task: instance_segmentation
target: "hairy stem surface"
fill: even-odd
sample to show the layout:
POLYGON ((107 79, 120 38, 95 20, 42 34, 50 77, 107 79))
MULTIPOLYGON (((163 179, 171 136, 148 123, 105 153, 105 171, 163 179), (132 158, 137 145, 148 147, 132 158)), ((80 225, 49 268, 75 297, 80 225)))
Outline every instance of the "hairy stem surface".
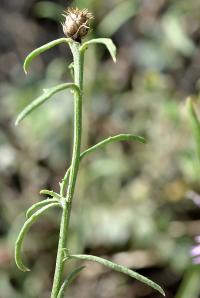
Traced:
MULTIPOLYGON (((64 261, 63 263, 64 255, 64 249, 67 248, 67 240, 71 208, 75 187, 78 171, 80 159, 81 136, 82 126, 82 96, 83 74, 83 54, 79 50, 80 46, 78 42, 74 42, 70 44, 70 46, 73 55, 74 65, 74 82, 80 89, 80 93, 74 92, 74 130, 73 151, 72 155, 71 168, 69 176, 69 181, 66 198, 63 204, 63 208, 61 221, 60 228, 59 240, 57 254, 56 265, 53 284, 51 298, 57 298, 62 282, 62 278, 64 266, 64 261)), ((61 193, 63 196, 65 189, 65 185, 63 182, 61 185, 61 193)))

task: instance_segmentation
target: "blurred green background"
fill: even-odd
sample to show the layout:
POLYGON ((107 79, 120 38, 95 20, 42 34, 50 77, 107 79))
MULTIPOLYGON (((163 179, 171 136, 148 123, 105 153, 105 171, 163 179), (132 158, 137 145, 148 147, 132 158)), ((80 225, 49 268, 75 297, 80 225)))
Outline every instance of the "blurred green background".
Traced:
MULTIPOLYGON (((195 152, 195 147, 185 103, 186 96, 194 94, 198 100, 200 87, 200 2, 196 0, 76 0, 74 5, 88 8, 95 16, 90 37, 111 37, 118 47, 117 64, 113 63, 103 46, 91 46, 86 54, 85 65, 83 133, 83 150, 108 136, 120 133, 139 134, 147 138, 149 144, 126 143, 112 144, 86 158, 81 165, 74 201, 69 241, 71 251, 80 253, 84 252, 105 257, 136 270, 157 282, 165 289, 168 298, 200 298, 200 268, 192 264, 189 253, 194 237, 200 233, 200 211, 188 198, 200 191, 200 167, 195 152)), ((25 219, 25 210, 32 204, 40 200, 39 191, 43 188, 58 190, 58 184, 70 163, 72 134, 73 108, 71 95, 68 90, 56 95, 28 118, 17 128, 14 124, 17 114, 46 88, 71 80, 68 68, 72 58, 69 50, 64 44, 52 49, 36 59, 32 64, 28 76, 24 75, 22 68, 24 58, 30 51, 43 44, 63 36, 61 24, 61 13, 72 1, 1 0, 0 17, 0 219, 0 298, 49 298, 55 263, 60 213, 55 209, 34 225, 25 241, 24 254, 26 261, 32 269, 30 273, 19 272, 14 262, 14 241, 25 219)), ((159 298, 159 294, 141 283, 92 263, 88 263, 86 268, 70 288, 66 297, 77 298, 159 298)), ((71 262, 65 273, 75 265, 71 262)))

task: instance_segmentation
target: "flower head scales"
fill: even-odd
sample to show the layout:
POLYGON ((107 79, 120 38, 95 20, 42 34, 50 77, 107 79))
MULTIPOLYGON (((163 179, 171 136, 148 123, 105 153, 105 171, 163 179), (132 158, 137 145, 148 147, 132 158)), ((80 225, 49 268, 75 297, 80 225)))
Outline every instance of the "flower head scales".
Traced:
POLYGON ((93 15, 86 9, 81 10, 77 8, 67 8, 69 9, 65 10, 63 16, 65 17, 65 21, 66 22, 62 23, 64 34, 68 37, 69 37, 78 42, 81 42, 82 38, 84 38, 87 34, 90 28, 90 21, 93 17, 93 15))

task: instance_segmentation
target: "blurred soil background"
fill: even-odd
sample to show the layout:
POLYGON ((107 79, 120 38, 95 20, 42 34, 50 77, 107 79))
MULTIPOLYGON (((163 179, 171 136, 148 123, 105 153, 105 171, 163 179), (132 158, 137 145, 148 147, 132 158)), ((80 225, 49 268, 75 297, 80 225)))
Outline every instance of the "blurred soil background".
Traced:
MULTIPOLYGON (((113 63, 103 46, 91 46, 86 53, 85 66, 83 132, 83 150, 108 136, 126 132, 141 135, 147 138, 149 144, 126 143, 112 144, 86 158, 81 165, 74 201, 69 243, 73 253, 87 253, 103 256, 135 270, 159 283, 165 289, 167 298, 200 298, 200 268, 192 264, 189 252, 195 235, 200 234, 200 211, 189 198, 200 193, 200 166, 197 159, 189 119, 185 105, 187 96, 193 94, 198 100, 200 87, 200 0, 187 0, 77 0, 75 5, 88 8, 95 16, 90 37, 112 37, 118 48, 117 64, 113 63)), ((54 209, 34 225, 25 241, 24 256, 32 271, 26 274, 19 271, 14 262, 14 243, 25 218, 25 211, 32 204, 42 199, 38 191, 45 188, 58 190, 58 184, 70 163, 71 149, 73 104, 70 92, 66 91, 56 95, 31 115, 17 128, 14 124, 17 114, 46 88, 71 80, 68 68, 72 58, 69 50, 64 44, 54 48, 34 60, 26 77, 21 67, 24 59, 31 50, 63 35, 60 23, 62 10, 72 1, 1 0, 0 9, 0 204, 0 298, 49 298, 54 269, 58 235, 60 211, 54 209)), ((158 298, 159 294, 141 283, 92 263, 87 263, 85 269, 70 288, 66 296, 70 298, 158 298)), ((66 273, 75 265, 71 260, 66 267, 66 273)))

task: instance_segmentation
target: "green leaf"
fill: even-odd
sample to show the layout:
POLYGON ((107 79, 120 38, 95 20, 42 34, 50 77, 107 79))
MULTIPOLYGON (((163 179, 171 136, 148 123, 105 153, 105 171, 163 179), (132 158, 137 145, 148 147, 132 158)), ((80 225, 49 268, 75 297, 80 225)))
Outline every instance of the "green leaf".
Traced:
POLYGON ((64 192, 69 178, 71 166, 70 166, 65 174, 64 179, 63 177, 62 181, 60 185, 61 191, 61 195, 64 196, 64 192))
POLYGON ((70 255, 70 256, 65 259, 65 260, 70 259, 78 259, 92 261, 99 263, 115 271, 117 271, 125 274, 133 278, 134 278, 143 283, 146 284, 159 292, 164 296, 165 296, 165 294, 163 290, 159 285, 147 278, 141 275, 136 272, 125 267, 107 260, 102 258, 90 255, 70 255))
POLYGON ((112 40, 109 38, 95 38, 97 39, 93 39, 88 41, 84 43, 83 44, 80 48, 80 51, 83 52, 87 49, 90 44, 98 43, 103 44, 105 45, 110 53, 111 56, 114 62, 116 62, 116 47, 112 40))
MULTIPOLYGON (((104 140, 89 148, 80 154, 80 161, 87 155, 92 152, 98 149, 103 147, 108 144, 111 143, 119 141, 137 141, 141 143, 146 143, 146 141, 143 137, 135 135, 129 134, 118 134, 120 135, 112 136, 111 136, 104 140)), ((61 194, 64 195, 64 190, 66 186, 69 176, 70 172, 70 168, 69 168, 66 173, 62 181, 61 186, 61 194)))
POLYGON ((71 39, 69 38, 61 38, 50 42, 36 49, 29 54, 26 58, 24 62, 24 64, 23 68, 25 73, 27 74, 27 71, 30 64, 33 59, 42 53, 46 51, 59 44, 63 43, 67 43, 67 44, 71 42, 71 39))
POLYGON ((59 291, 57 298, 64 298, 64 295, 65 291, 77 276, 80 272, 81 271, 85 268, 85 266, 81 266, 77 268, 76 268, 70 273, 69 274, 66 279, 63 283, 59 291))
POLYGON ((81 159, 86 155, 96 150, 97 149, 101 148, 110 143, 121 141, 137 141, 141 143, 146 143, 146 141, 143 137, 135 135, 129 134, 118 134, 120 135, 112 136, 111 136, 104 140, 89 148, 88 149, 81 153, 80 158, 81 159))
POLYGON ((24 238, 33 223, 39 218, 40 218, 43 213, 52 207, 59 206, 60 206, 60 203, 53 203, 45 206, 39 210, 34 213, 24 224, 19 234, 15 244, 15 261, 18 268, 22 271, 27 272, 25 271, 30 271, 23 263, 21 255, 21 250, 24 238))
POLYGON ((59 200, 62 199, 62 196, 52 190, 42 190, 41 189, 40 194, 43 194, 48 195, 55 198, 59 200))
POLYGON ((193 134, 195 139, 197 151, 197 155, 200 163, 200 122, 197 115, 194 107, 193 98, 191 97, 190 96, 187 100, 187 107, 190 117, 192 128, 193 134))
POLYGON ((80 93, 79 87, 76 85, 72 83, 64 83, 57 86, 53 87, 49 89, 44 89, 44 93, 40 96, 37 98, 27 106, 24 109, 18 116, 16 120, 15 125, 17 125, 28 115, 42 104, 45 102, 56 93, 65 89, 67 89, 69 88, 74 90, 75 92, 80 93))
POLYGON ((199 266, 191 266, 191 267, 187 269, 186 273, 184 275, 183 279, 176 295, 175 298, 189 298, 187 297, 194 298, 199 298, 200 289, 200 285, 199 281, 200 277, 200 270, 199 266))
POLYGON ((26 218, 30 218, 36 210, 42 207, 52 203, 59 203, 58 200, 59 199, 50 198, 52 199, 47 199, 36 203, 31 206, 27 211, 26 214, 26 218))

